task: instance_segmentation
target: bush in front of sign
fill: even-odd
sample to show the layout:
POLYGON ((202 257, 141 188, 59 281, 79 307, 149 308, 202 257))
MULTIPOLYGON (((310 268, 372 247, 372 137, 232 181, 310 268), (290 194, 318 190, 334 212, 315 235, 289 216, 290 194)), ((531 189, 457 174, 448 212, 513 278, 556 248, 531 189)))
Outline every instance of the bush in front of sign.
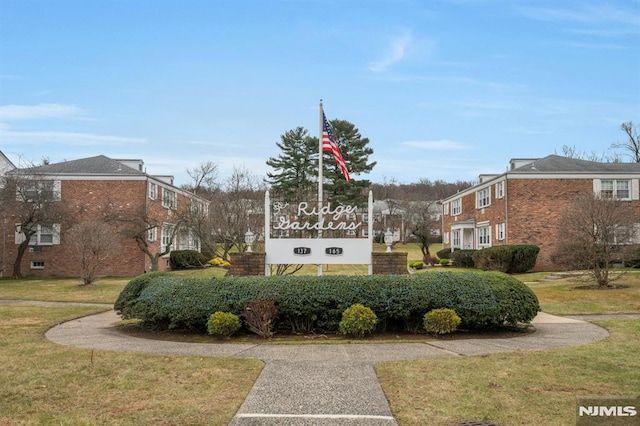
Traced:
POLYGON ((240 318, 234 313, 217 311, 211 315, 207 323, 207 329, 208 333, 217 336, 228 338, 241 328, 240 318))
POLYGON ((196 278, 148 274, 134 279, 126 286, 114 307, 125 319, 137 318, 155 329, 186 329, 206 331, 206 324, 210 315, 217 311, 230 312, 241 317, 245 312, 245 308, 260 299, 274 300, 279 310, 273 320, 282 332, 306 333, 311 332, 340 332, 339 325, 344 311, 356 302, 368 307, 377 317, 379 330, 397 330, 402 328, 418 333, 422 328, 424 314, 434 309, 443 308, 454 309, 461 319, 460 328, 477 329, 530 322, 539 310, 538 300, 529 288, 511 276, 496 272, 465 272, 440 270, 440 272, 406 275, 340 276, 295 276, 196 278))
POLYGON ((342 319, 339 324, 339 329, 342 334, 352 335, 359 338, 363 337, 368 333, 372 332, 377 322, 377 316, 371 309, 361 304, 353 304, 343 312, 342 319))

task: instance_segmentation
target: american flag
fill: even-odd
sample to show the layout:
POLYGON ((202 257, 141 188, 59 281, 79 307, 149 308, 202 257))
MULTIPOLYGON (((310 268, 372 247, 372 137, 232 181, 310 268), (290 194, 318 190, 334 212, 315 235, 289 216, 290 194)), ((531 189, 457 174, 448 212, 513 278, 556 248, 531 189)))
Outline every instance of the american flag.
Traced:
POLYGON ((332 132, 331 127, 326 118, 326 117, 323 111, 323 121, 322 144, 322 150, 332 152, 335 158, 336 162, 345 178, 348 181, 350 181, 350 176, 344 160, 332 132))

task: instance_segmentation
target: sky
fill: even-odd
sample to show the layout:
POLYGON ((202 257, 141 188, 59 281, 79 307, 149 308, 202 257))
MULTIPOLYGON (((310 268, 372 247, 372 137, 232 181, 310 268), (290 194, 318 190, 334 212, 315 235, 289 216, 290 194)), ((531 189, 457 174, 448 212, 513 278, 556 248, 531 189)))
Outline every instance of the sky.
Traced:
POLYGON ((351 177, 376 182, 414 183, 424 179, 449 181, 476 180, 479 174, 505 172, 510 158, 537 158, 560 153, 565 145, 586 153, 611 153, 610 144, 626 140, 620 124, 629 121, 640 124, 640 0, 582 1, 560 0, 134 0, 0 0, 0 150, 17 165, 71 160, 103 154, 112 158, 143 159, 149 175, 175 175, 177 185, 190 183, 186 170, 209 160, 218 165, 220 181, 226 179, 236 167, 262 178, 270 170, 265 161, 281 153, 276 144, 284 133, 301 125, 314 137, 319 133, 319 105, 321 98, 327 118, 353 122, 374 152, 368 160, 378 162, 370 174, 351 177))

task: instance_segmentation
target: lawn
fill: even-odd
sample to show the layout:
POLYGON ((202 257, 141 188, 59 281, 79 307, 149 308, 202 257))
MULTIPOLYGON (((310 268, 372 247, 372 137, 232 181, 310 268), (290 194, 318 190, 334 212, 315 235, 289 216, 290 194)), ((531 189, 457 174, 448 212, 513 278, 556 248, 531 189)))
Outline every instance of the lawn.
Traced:
POLYGON ((49 424, 53 425, 138 424, 172 425, 177 424, 226 425, 237 411, 262 369, 263 363, 259 360, 140 354, 116 352, 96 351, 59 346, 44 339, 43 334, 51 325, 76 317, 97 312, 96 308, 72 306, 60 307, 1 305, 0 311, 0 424, 49 424))
MULTIPOLYGON (((96 312, 100 308, 72 306, 49 307, 0 305, 0 406, 0 424, 227 424, 243 401, 264 365, 255 360, 119 353, 62 347, 47 341, 43 336, 47 328, 62 321, 96 312)), ((448 425, 467 420, 488 420, 504 424, 537 424, 558 425, 575 424, 576 396, 635 396, 640 388, 640 320, 608 320, 597 323, 610 330, 611 336, 604 341, 586 346, 542 351, 524 351, 476 357, 463 357, 382 363, 375 368, 395 416, 401 425, 448 425)), ((535 290, 544 311, 557 314, 598 313, 640 313, 640 271, 630 271, 617 283, 626 287, 613 290, 576 290, 584 283, 571 277, 543 283, 544 274, 527 274, 516 276, 535 290)), ((106 278, 89 287, 79 287, 76 279, 0 281, 0 299, 45 300, 112 303, 128 280, 106 278)), ((225 273, 221 268, 176 273, 189 276, 207 276, 225 273)))
POLYGON ((597 322, 612 334, 604 341, 586 346, 542 351, 524 351, 484 356, 431 359, 381 363, 376 366, 376 372, 394 415, 401 425, 452 425, 465 421, 490 421, 505 425, 575 425, 576 396, 637 396, 640 388, 640 359, 637 355, 640 350, 640 320, 612 320, 597 322))

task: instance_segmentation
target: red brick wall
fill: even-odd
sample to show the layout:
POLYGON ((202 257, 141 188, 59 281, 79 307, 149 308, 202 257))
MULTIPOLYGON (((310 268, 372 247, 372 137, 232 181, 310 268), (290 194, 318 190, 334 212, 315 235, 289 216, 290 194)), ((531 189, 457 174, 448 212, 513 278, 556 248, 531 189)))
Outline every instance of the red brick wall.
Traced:
MULTIPOLYGON (((68 210, 70 219, 68 223, 61 223, 60 245, 43 246, 36 252, 27 251, 22 260, 21 269, 24 276, 72 277, 79 276, 79 266, 78 261, 66 245, 66 233, 74 223, 91 220, 103 219, 105 211, 110 210, 125 215, 141 214, 146 210, 149 216, 158 223, 157 240, 152 245, 152 252, 159 252, 161 245, 161 223, 176 223, 177 212, 162 207, 160 190, 156 200, 150 200, 147 196, 147 180, 62 180, 61 185, 62 202, 68 210), (46 267, 42 270, 30 269, 30 261, 44 261, 46 267)), ((114 232, 119 238, 117 253, 108 259, 98 274, 104 276, 134 276, 150 270, 150 260, 138 247, 134 240, 120 235, 129 224, 114 225, 114 232)), ((5 259, 3 276, 12 276, 14 262, 18 247, 15 243, 14 224, 18 222, 17 218, 9 216, 1 230, 5 237, 0 243, 0 262, 5 259)), ((178 192, 178 208, 189 208, 189 201, 178 192)), ((168 255, 159 260, 159 270, 168 270, 168 255)))
POLYGON ((551 261, 556 249, 559 231, 558 222, 562 214, 579 194, 593 192, 593 179, 546 179, 542 180, 524 179, 509 179, 508 183, 509 211, 509 221, 507 227, 508 244, 532 244, 541 247, 535 270, 551 270, 559 268, 551 261))
MULTIPOLYGON (((458 221, 474 219, 477 227, 478 222, 490 221, 492 229, 492 245, 509 244, 532 244, 541 247, 535 270, 551 270, 559 268, 551 262, 556 249, 559 231, 558 224, 560 217, 573 201, 577 195, 593 191, 593 179, 511 179, 505 181, 505 197, 501 199, 495 198, 495 185, 491 185, 492 191, 491 205, 483 209, 475 209, 475 192, 463 196, 462 214, 457 217, 458 221), (501 241, 496 240, 495 225, 499 223, 506 223, 506 239, 501 241)), ((449 205, 449 214, 443 217, 443 232, 451 232, 451 225, 457 221, 450 214, 452 209, 449 205)), ((443 245, 446 249, 451 247, 451 241, 443 245)), ((640 202, 636 202, 638 208, 640 213, 640 202)))

